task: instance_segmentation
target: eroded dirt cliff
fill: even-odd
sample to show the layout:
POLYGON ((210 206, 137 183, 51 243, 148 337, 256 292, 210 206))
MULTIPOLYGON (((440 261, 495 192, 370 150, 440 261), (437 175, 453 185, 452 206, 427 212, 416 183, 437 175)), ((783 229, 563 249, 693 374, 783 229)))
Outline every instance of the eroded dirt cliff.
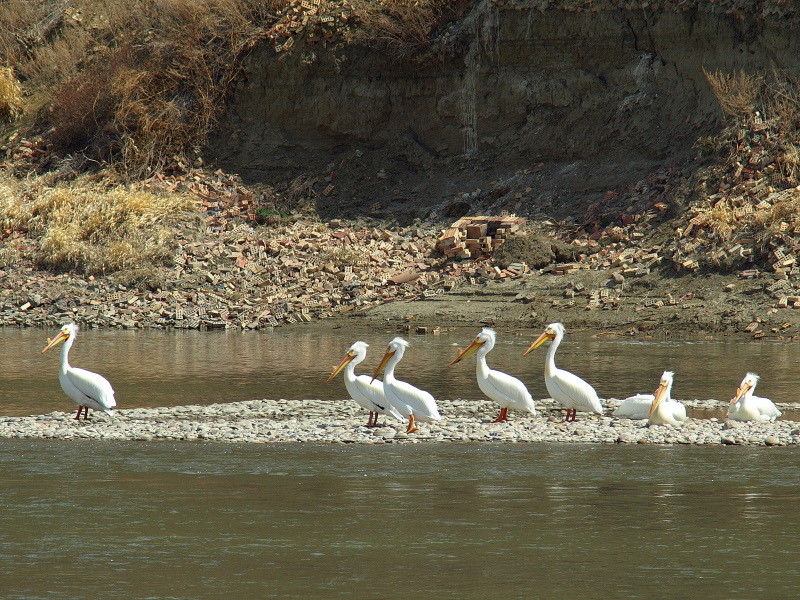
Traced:
POLYGON ((480 207, 498 193, 491 184, 527 169, 529 191, 508 207, 522 214, 540 211, 562 218, 611 190, 624 187, 660 167, 696 155, 692 147, 699 136, 717 133, 723 116, 702 71, 797 69, 799 40, 787 23, 697 11, 629 10, 576 11, 542 7, 542 2, 497 3, 483 0, 445 31, 425 54, 404 60, 361 48, 322 48, 299 37, 290 53, 277 54, 267 43, 253 51, 212 145, 214 156, 226 168, 242 174, 250 183, 289 181, 303 174, 319 178, 320 191, 334 184, 328 195, 320 194, 316 209, 324 216, 368 214, 405 218, 445 212, 460 192, 471 192, 454 212, 480 207))

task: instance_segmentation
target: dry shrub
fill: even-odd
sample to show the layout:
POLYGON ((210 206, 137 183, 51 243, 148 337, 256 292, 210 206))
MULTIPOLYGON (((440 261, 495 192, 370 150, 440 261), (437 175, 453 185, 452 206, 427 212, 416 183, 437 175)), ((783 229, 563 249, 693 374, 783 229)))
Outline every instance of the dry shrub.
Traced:
POLYGON ((52 101, 43 119, 56 127, 52 140, 62 152, 82 151, 93 158, 118 164, 131 177, 148 174, 203 146, 229 86, 240 66, 240 54, 260 38, 259 24, 273 11, 288 4, 288 0, 152 0, 144 3, 137 0, 88 0, 27 2, 23 0, 0 1, 0 60, 15 65, 26 78, 25 87, 51 95, 52 101))
POLYGON ((149 38, 134 62, 116 69, 111 76, 111 94, 114 100, 114 128, 120 134, 118 156, 123 171, 135 177, 159 170, 179 157, 195 151, 205 143, 229 86, 240 66, 240 53, 259 33, 250 23, 256 21, 274 4, 250 0, 162 0, 152 4, 146 15, 132 8, 118 20, 128 22, 120 27, 122 31, 134 31, 133 38, 149 38))
POLYGON ((354 0, 352 4, 354 13, 358 15, 361 26, 353 35, 353 40, 357 42, 365 42, 389 51, 397 57, 407 56, 426 48, 432 41, 434 32, 447 20, 464 11, 468 4, 465 0, 390 0, 380 3, 367 0, 354 0))
MULTIPOLYGON (((14 67, 24 78, 25 89, 38 99, 44 96, 52 100, 36 122, 45 131, 54 124, 53 141, 61 152, 82 152, 93 160, 111 164, 130 179, 149 175, 197 153, 205 144, 245 54, 267 34, 291 3, 287 0, 73 0, 0 0, 0 60, 14 67)), ((427 47, 438 27, 470 5, 469 0, 352 0, 354 31, 343 43, 362 43, 403 56, 427 47)))
POLYGON ((723 111, 733 119, 732 124, 723 131, 719 138, 719 146, 727 146, 730 150, 729 163, 745 164, 749 157, 745 154, 755 147, 774 158, 783 178, 796 185, 800 178, 800 78, 774 68, 768 75, 749 75, 741 71, 728 74, 704 72, 723 111))
POLYGON ((23 104, 21 87, 10 68, 0 68, 0 120, 14 120, 21 114, 23 104))
POLYGON ((743 121, 750 119, 755 112, 757 99, 764 84, 763 78, 759 75, 748 75, 742 70, 727 75, 720 72, 710 73, 703 69, 704 74, 711 87, 713 92, 723 111, 738 120, 743 121))
POLYGON ((26 229, 30 238, 39 239, 35 259, 41 266, 75 268, 87 273, 103 273, 127 269, 142 269, 166 263, 171 255, 169 241, 171 234, 170 221, 193 207, 193 200, 181 195, 160 196, 138 187, 124 186, 113 180, 84 175, 69 183, 60 183, 52 187, 41 187, 38 178, 24 181, 11 179, 0 182, 0 209, 5 229, 26 229))
POLYGON ((101 146, 100 133, 108 129, 111 109, 110 89, 107 70, 99 68, 82 72, 64 82, 53 96, 49 120, 53 128, 50 138, 58 150, 65 152, 84 150, 94 141, 96 147, 101 146))

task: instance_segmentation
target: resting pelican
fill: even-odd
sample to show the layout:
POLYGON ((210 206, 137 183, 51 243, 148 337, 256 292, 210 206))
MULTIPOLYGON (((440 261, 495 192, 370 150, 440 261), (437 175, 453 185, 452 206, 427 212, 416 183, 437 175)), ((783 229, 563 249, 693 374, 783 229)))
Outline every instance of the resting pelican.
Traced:
POLYGON ((522 356, 525 356, 547 340, 552 340, 546 359, 544 374, 547 389, 552 398, 562 404, 567 410, 567 415, 565 421, 575 421, 577 410, 603 414, 603 409, 597 394, 593 387, 583 380, 570 372, 557 368, 554 359, 555 353, 565 334, 565 329, 562 323, 551 323, 541 335, 528 348, 522 356))
MULTIPOLYGON (((637 394, 623 400, 621 404, 614 410, 613 415, 619 418, 624 418, 636 420, 649 418, 651 409, 655 398, 655 394, 637 394)), ((673 413, 676 411, 685 413, 685 409, 681 403, 672 399, 668 395, 660 401, 664 404, 664 410, 668 413, 673 413)), ((665 372, 662 379, 668 374, 672 376, 672 372, 665 372)))
POLYGON ((773 421, 782 414, 770 399, 752 395, 760 376, 748 371, 737 390, 736 395, 730 402, 726 418, 742 421, 773 421))
POLYGON ((370 412, 366 427, 378 427, 378 414, 390 414, 402 422, 406 422, 403 416, 392 406, 388 402, 384 394, 382 381, 372 381, 369 375, 356 376, 354 372, 355 367, 366 359, 368 344, 362 341, 357 341, 349 348, 345 357, 327 380, 329 383, 340 371, 345 370, 344 377, 346 388, 351 397, 360 406, 370 412))
POLYGON ((687 419, 686 410, 683 404, 677 401, 671 400, 671 388, 673 384, 673 372, 669 371, 665 371, 662 375, 659 385, 655 392, 648 418, 648 424, 670 424, 676 426, 681 426, 687 419))
POLYGON ((651 406, 655 396, 652 394, 637 394, 623 400, 617 408, 613 412, 613 416, 620 418, 631 419, 635 420, 648 418, 651 406))
POLYGON ((409 343, 402 338, 396 337, 389 343, 385 354, 381 362, 375 371, 373 379, 385 369, 383 385, 384 394, 391 404, 404 416, 409 417, 408 434, 418 430, 415 424, 415 419, 421 421, 437 421, 441 418, 435 401, 431 394, 415 387, 408 383, 396 379, 394 375, 394 368, 403 357, 405 349, 409 343))
POLYGON ((105 378, 98 374, 83 369, 71 367, 68 362, 68 354, 77 334, 77 325, 70 323, 63 326, 57 336, 52 340, 48 340, 48 345, 42 350, 42 354, 62 341, 66 340, 60 355, 60 362, 59 381, 63 391, 79 405, 75 419, 79 421, 82 410, 84 412, 84 420, 88 418, 88 408, 105 411, 108 415, 113 415, 113 409, 116 405, 113 388, 105 378))
POLYGON ((484 394, 499 404, 501 408, 500 415, 492 422, 497 423, 507 421, 507 412, 509 408, 528 411, 535 416, 536 412, 533 398, 523 383, 518 379, 505 373, 489 368, 485 357, 494 347, 496 340, 496 334, 491 328, 483 328, 473 342, 449 364, 453 365, 473 354, 477 353, 476 368, 476 374, 479 387, 484 394))

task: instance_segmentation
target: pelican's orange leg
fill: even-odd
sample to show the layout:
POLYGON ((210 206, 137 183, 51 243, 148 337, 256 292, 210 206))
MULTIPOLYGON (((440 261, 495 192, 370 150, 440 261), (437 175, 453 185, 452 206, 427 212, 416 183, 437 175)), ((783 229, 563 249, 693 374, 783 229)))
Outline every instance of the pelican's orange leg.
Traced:
POLYGON ((409 424, 406 433, 412 433, 418 431, 418 429, 415 425, 414 415, 412 413, 409 418, 409 424))
POLYGON ((497 423, 504 422, 508 420, 507 416, 507 412, 508 408, 504 407, 503 409, 502 407, 500 414, 492 423, 497 423))

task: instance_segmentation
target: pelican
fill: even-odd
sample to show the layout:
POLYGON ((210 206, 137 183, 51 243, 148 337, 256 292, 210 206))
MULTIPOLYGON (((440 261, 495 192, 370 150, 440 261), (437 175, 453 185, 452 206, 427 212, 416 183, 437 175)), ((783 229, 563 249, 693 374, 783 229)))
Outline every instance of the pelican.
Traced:
POLYGON ((773 421, 782 414, 770 399, 752 395, 760 376, 748 371, 737 390, 736 395, 730 402, 726 418, 742 421, 773 421))
POLYGON ((669 371, 665 371, 662 375, 659 385, 655 392, 648 418, 648 424, 670 424, 676 426, 681 426, 687 419, 686 410, 683 404, 677 401, 671 400, 671 388, 673 384, 673 372, 669 371))
POLYGON ((613 416, 620 418, 631 419, 635 420, 648 418, 651 406, 655 396, 652 394, 637 394, 623 400, 617 408, 613 412, 613 416))
POLYGON ((59 381, 63 391, 79 405, 75 420, 79 420, 83 410, 84 412, 84 420, 88 419, 88 408, 104 411, 111 416, 116 403, 112 386, 105 378, 98 374, 83 369, 71 367, 68 361, 69 351, 73 344, 77 333, 77 325, 70 323, 63 326, 57 336, 52 340, 48 340, 48 345, 42 350, 42 354, 55 346, 59 343, 66 340, 60 354, 60 362, 59 381))
POLYGON ((536 412, 533 398, 523 383, 518 379, 505 373, 489 368, 485 357, 494 347, 496 340, 496 332, 489 328, 483 328, 472 343, 455 359, 451 362, 451 366, 473 354, 477 354, 476 371, 478 386, 484 394, 499 404, 501 408, 500 414, 492 423, 497 423, 507 421, 507 412, 509 408, 528 411, 535 416, 536 412))
POLYGON ((552 398, 562 404, 567 410, 567 415, 565 421, 575 421, 577 410, 603 414, 603 409, 597 394, 593 387, 577 376, 569 372, 556 367, 554 358, 555 353, 565 334, 565 329, 562 323, 551 323, 539 337, 528 348, 523 355, 524 356, 548 340, 553 340, 547 352, 544 374, 547 389, 552 398))
MULTIPOLYGON (((643 420, 649 418, 653 402, 655 399, 655 394, 637 394, 623 400, 618 407, 614 410, 613 415, 619 418, 623 418, 635 420, 643 420)), ((670 411, 680 411, 683 405, 679 402, 668 397, 661 400, 665 406, 665 410, 670 411)), ((665 375, 672 372, 665 372, 665 375)))
POLYGON ((340 371, 344 370, 345 386, 352 399, 360 406, 369 412, 367 427, 378 427, 378 414, 390 414, 402 422, 406 422, 403 416, 392 406, 388 402, 384 394, 382 381, 372 381, 368 375, 355 375, 354 370, 356 366, 365 360, 368 344, 362 341, 357 341, 352 344, 344 358, 327 380, 329 383, 340 371))
POLYGON ((415 424, 415 420, 424 421, 437 421, 441 419, 435 400, 431 394, 415 387, 408 383, 396 379, 394 375, 394 368, 402 358, 405 350, 409 343, 401 337, 396 337, 389 344, 381 362, 375 371, 373 379, 385 369, 383 385, 384 394, 391 404, 404 416, 409 417, 408 434, 418 430, 415 424))

